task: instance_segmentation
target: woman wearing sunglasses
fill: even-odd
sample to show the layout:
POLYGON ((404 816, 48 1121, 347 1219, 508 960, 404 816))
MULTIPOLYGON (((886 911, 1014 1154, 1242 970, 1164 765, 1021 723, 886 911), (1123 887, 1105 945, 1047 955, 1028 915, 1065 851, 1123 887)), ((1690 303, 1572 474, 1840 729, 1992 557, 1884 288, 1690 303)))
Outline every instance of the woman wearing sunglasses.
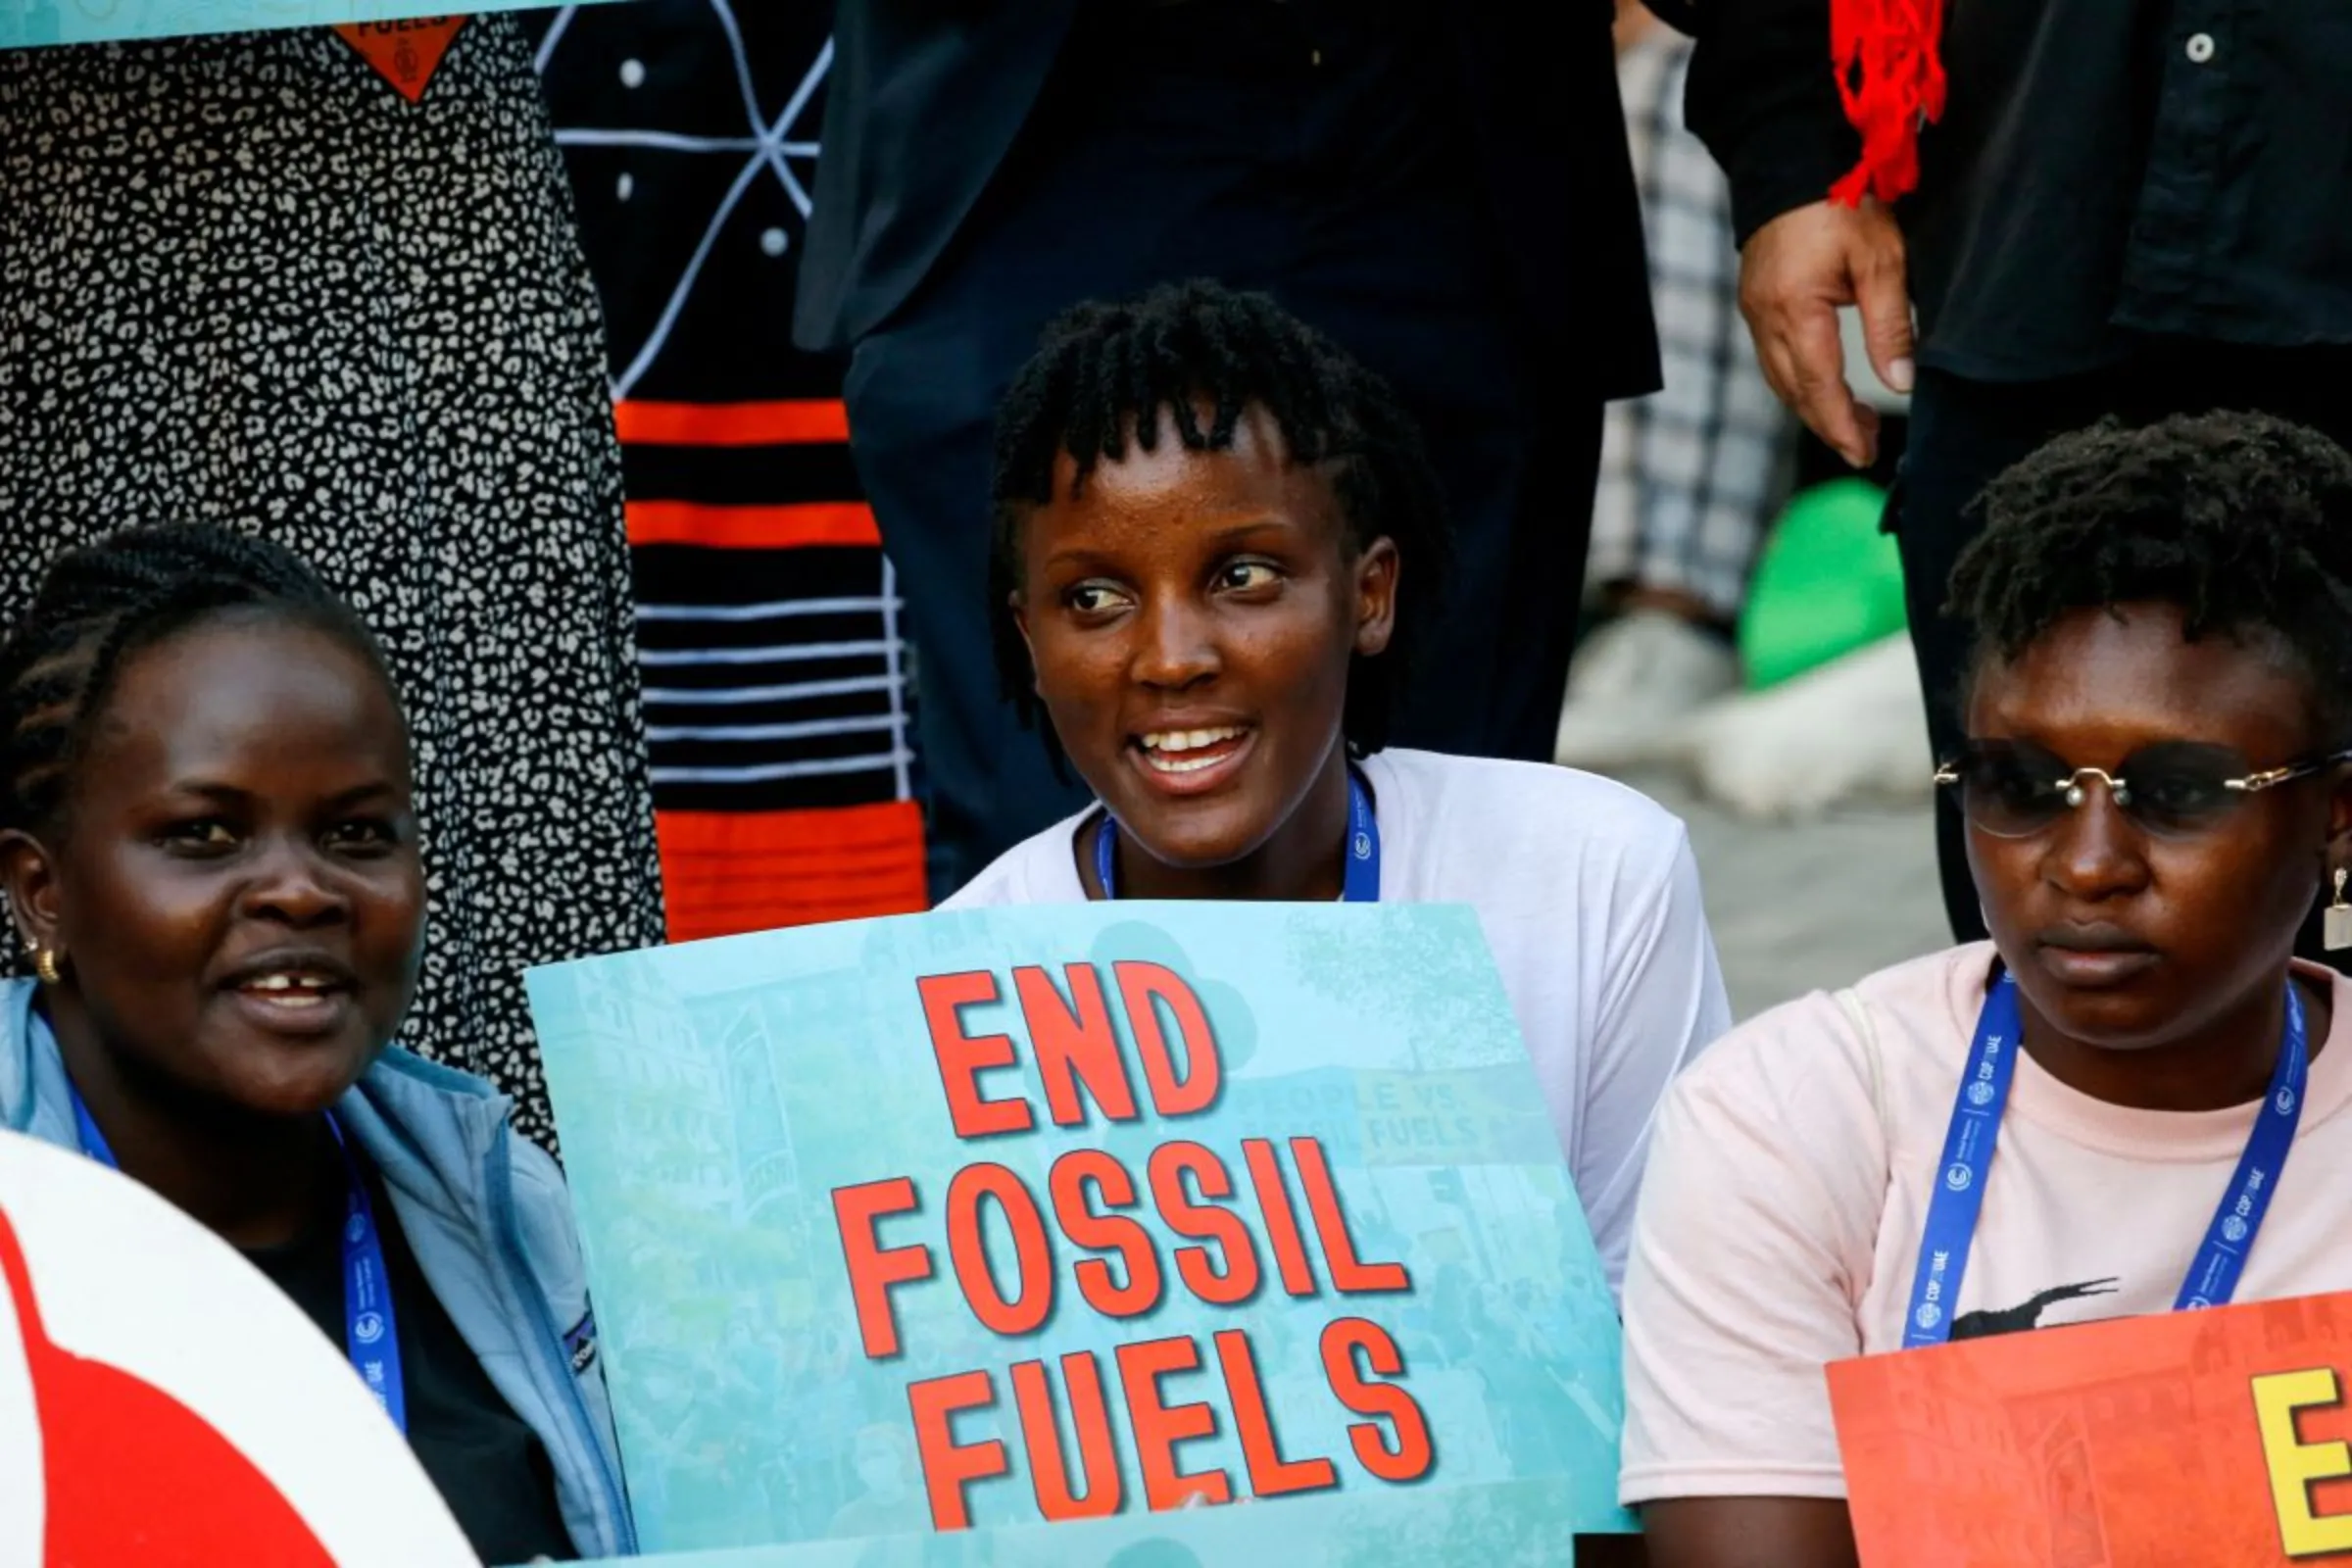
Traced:
MULTIPOLYGON (((1856 1560, 1823 1367, 1859 1354, 2110 1317, 2352 1288, 2342 1199, 2352 1167, 2352 1046, 2334 1042, 2347 983, 2292 956, 2315 896, 2344 887, 2352 841, 2352 458, 2311 431, 2261 416, 2219 415, 2062 437, 1998 479, 1984 496, 1986 531, 1954 574, 1953 603, 1981 639, 1963 705, 1968 742, 1936 776, 1961 797, 1974 877, 1994 940, 1922 958, 1768 1013, 1729 1035, 1676 1082, 1659 1116, 1625 1292, 1629 1396, 1622 1496, 1642 1510, 1653 1561, 1670 1568, 1813 1568, 1856 1560)), ((2350 909, 2328 920, 2331 938, 2352 937, 2350 909)))

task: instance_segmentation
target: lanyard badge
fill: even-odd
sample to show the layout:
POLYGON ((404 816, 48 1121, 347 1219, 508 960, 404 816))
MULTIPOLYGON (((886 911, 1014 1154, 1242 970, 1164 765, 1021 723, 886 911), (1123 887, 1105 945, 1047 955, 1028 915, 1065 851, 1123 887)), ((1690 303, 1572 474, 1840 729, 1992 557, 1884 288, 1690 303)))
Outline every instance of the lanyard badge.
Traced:
MULTIPOLYGON (((380 1234, 365 1181, 339 1121, 330 1115, 329 1123, 342 1157, 347 1182, 344 1214, 340 1234, 347 1357, 398 1430, 406 1433, 405 1390, 395 1313, 380 1234)), ((76 1090, 72 1100, 82 1149, 87 1156, 119 1172, 120 1164, 76 1090)))
MULTIPOLYGON (((1986 997, 1953 1110, 1925 1224, 1902 1343, 1906 1349, 1946 1343, 1982 1208, 1984 1189, 2019 1054, 2022 1020, 2014 976, 2004 969, 1986 997)), ((2289 982, 2283 1037, 2272 1080, 2239 1162, 2177 1297, 2175 1311, 2226 1304, 2233 1298, 2246 1259, 2265 1217, 2299 1124, 2309 1068, 2307 1028, 2302 1003, 2289 982)))
MULTIPOLYGON (((1342 902, 1370 904, 1379 902, 1381 852, 1380 832, 1368 788, 1352 768, 1349 772, 1349 806, 1342 902)), ((1115 820, 1106 815, 1096 844, 1098 879, 1106 899, 1116 900, 1115 844, 1118 830, 1115 820)))

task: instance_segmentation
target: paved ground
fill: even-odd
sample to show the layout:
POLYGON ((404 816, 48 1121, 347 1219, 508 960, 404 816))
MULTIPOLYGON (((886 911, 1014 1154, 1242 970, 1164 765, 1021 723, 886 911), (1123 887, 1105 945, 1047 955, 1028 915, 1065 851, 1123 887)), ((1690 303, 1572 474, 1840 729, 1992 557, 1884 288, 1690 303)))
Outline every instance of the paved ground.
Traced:
POLYGON ((1852 809, 1813 823, 1750 824, 1706 806, 1673 778, 1641 775, 1628 780, 1683 817, 1690 827, 1735 1015, 1740 1017, 1817 988, 1840 986, 1888 963, 1950 945, 1937 886, 1929 810, 1852 809))

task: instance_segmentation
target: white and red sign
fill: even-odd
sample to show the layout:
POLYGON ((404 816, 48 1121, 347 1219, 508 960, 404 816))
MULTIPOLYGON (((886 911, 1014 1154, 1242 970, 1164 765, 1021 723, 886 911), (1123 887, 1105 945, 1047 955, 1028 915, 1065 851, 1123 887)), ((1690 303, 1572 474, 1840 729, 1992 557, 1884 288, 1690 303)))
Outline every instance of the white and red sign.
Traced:
POLYGON ((131 1563, 163 1568, 229 1563, 479 1568, 463 1535, 401 1438, 333 1345, 234 1250, 144 1188, 76 1154, 0 1131, 0 1565, 103 1568, 131 1563))

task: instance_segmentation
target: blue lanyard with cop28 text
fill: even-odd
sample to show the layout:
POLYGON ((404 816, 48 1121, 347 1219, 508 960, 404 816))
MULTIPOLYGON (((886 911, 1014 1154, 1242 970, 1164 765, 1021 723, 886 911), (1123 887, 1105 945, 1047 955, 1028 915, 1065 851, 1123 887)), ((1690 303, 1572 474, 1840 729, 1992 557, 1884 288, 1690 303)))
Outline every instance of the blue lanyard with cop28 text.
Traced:
MULTIPOLYGON (((1903 1339, 1905 1349, 1946 1343, 1984 1200, 1984 1191, 2021 1047, 2022 1022, 2014 976, 2003 970, 1987 995, 1947 1133, 1939 1173, 1927 1215, 1903 1339)), ((2178 1295, 2174 1311, 2229 1303, 2275 1192, 2299 1122, 2310 1061, 2303 1005, 2289 982, 2283 1037, 2271 1083, 2238 1164, 2178 1295)))
MULTIPOLYGON (((1349 772, 1349 807, 1343 892, 1343 903, 1377 903, 1379 899, 1381 855, 1380 832, 1368 788, 1352 768, 1349 772)), ((1105 899, 1116 900, 1115 843, 1118 831, 1116 822, 1106 811, 1103 824, 1097 837, 1097 866, 1099 881, 1105 899)))
MULTIPOLYGON (((366 1185, 339 1122, 330 1115, 329 1120, 348 1176, 345 1217, 340 1232, 343 1266, 347 1354, 353 1366, 399 1431, 406 1433, 405 1392, 395 1315, 380 1235, 366 1185)), ((72 1096, 82 1151, 90 1157, 119 1172, 120 1164, 76 1090, 72 1096)))

